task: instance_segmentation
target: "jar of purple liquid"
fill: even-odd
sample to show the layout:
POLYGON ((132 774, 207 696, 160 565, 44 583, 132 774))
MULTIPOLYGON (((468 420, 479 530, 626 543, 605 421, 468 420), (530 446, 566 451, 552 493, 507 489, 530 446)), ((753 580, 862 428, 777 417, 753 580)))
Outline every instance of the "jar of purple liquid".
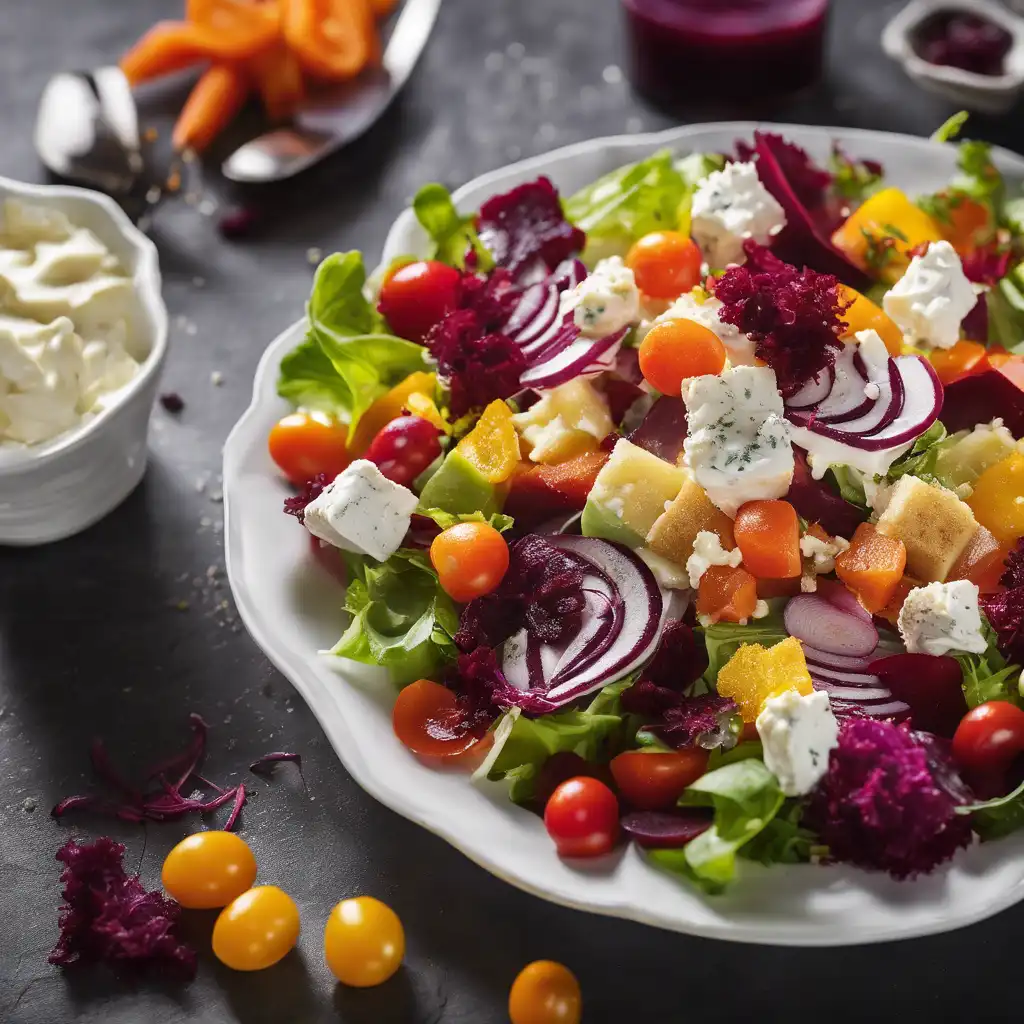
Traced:
POLYGON ((829 0, 622 0, 625 12, 631 76, 636 89, 665 104, 725 100, 759 104, 766 99, 789 95, 814 84, 821 77, 829 0))

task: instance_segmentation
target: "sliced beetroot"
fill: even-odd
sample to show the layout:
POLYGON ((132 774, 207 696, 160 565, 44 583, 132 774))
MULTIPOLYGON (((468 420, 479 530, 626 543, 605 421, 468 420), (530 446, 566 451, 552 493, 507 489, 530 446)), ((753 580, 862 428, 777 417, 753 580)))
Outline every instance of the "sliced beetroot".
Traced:
POLYGON ((712 812, 694 809, 667 811, 636 811, 625 814, 620 821, 622 829, 641 846, 647 848, 678 848, 684 846, 708 829, 712 823, 712 812))
POLYGON ((829 653, 853 657, 863 656, 875 650, 878 642, 878 633, 872 622, 843 610, 823 598, 813 594, 800 594, 790 599, 784 610, 784 622, 787 632, 803 642, 829 653))
POLYGON ((687 435, 686 408, 681 398, 665 395, 656 400, 638 427, 628 434, 628 441, 669 462, 675 463, 683 449, 683 443, 687 435))
POLYGON ((949 432, 972 429, 979 423, 986 423, 998 416, 1016 438, 1024 437, 1024 392, 1013 381, 997 370, 989 370, 980 374, 960 379, 946 387, 940 417, 949 432))
POLYGON ((866 512, 842 498, 824 479, 816 480, 812 476, 804 450, 794 446, 794 474, 790 489, 786 497, 800 515, 809 522, 817 522, 831 535, 850 537, 866 516, 866 512))
POLYGON ((955 658, 917 653, 903 653, 872 661, 869 670, 880 678, 896 698, 909 705, 911 719, 915 728, 950 739, 968 709, 962 687, 962 669, 955 658))

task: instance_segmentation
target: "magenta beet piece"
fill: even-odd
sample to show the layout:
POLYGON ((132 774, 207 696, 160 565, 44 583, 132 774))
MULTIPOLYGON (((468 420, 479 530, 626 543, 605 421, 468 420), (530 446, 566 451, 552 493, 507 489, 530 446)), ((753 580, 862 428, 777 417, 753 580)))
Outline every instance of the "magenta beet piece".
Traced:
POLYGON ((877 676, 896 698, 909 705, 911 722, 916 729, 951 738, 962 718, 968 710, 962 687, 962 669, 955 658, 916 653, 903 653, 873 661, 867 671, 877 676))
POLYGON ((180 413, 185 407, 185 402, 181 395, 176 392, 168 392, 160 394, 159 399, 161 406, 168 412, 172 414, 180 413))
POLYGON ((641 423, 626 437, 630 442, 671 463, 675 463, 683 449, 683 443, 687 435, 687 422, 685 406, 681 398, 665 395, 656 400, 641 423))
POLYGON ((641 846, 647 848, 681 848, 707 830, 712 824, 711 812, 696 809, 668 811, 636 811, 625 814, 620 820, 621 828, 641 846))
POLYGON ((181 906, 158 891, 146 892, 138 875, 127 875, 123 866, 124 846, 107 837, 102 837, 91 843, 80 844, 72 839, 60 848, 56 857, 64 866, 61 876, 63 902, 59 915, 60 938, 48 958, 49 963, 66 968, 104 964, 114 969, 134 972, 152 969, 182 980, 190 980, 196 973, 196 952, 178 938, 177 930, 181 906))
POLYGON ((805 451, 794 446, 794 476, 786 498, 803 518, 812 523, 817 521, 830 535, 850 537, 868 513, 843 499, 824 479, 815 480, 810 472, 805 451))
POLYGON ((1007 428, 1017 438, 1024 436, 1024 392, 1006 376, 996 370, 989 370, 982 373, 960 379, 945 387, 942 407, 939 417, 950 433, 965 429, 970 430, 979 423, 986 423, 995 417, 1002 418, 1007 428))
POLYGON ((923 20, 913 34, 912 46, 919 57, 931 64, 954 67, 979 75, 998 76, 1005 74, 1005 59, 1013 45, 1013 36, 1005 27, 982 15, 953 10, 940 10, 923 20))
POLYGON ((218 221, 218 230, 225 239, 234 240, 245 237, 255 229, 262 219, 259 211, 252 207, 235 207, 225 212, 218 221))
MULTIPOLYGON (((815 210, 827 203, 829 191, 833 178, 830 172, 816 165, 804 149, 786 140, 780 135, 765 132, 758 134, 758 143, 773 155, 782 173, 799 201, 809 210, 815 210)), ((739 139, 736 144, 738 158, 746 163, 757 158, 757 148, 739 139)))
POLYGON ((299 494, 285 499, 283 505, 283 509, 286 514, 291 515, 298 519, 300 524, 304 523, 305 507, 320 495, 329 482, 326 473, 320 473, 306 482, 299 494))
MULTIPOLYGON (((624 711, 655 719, 686 700, 685 694, 708 667, 708 657, 703 644, 698 641, 692 628, 680 619, 666 623, 654 656, 642 671, 636 683, 624 691, 621 698, 621 705, 624 711)), ((714 728, 718 723, 712 720, 705 728, 714 728)))

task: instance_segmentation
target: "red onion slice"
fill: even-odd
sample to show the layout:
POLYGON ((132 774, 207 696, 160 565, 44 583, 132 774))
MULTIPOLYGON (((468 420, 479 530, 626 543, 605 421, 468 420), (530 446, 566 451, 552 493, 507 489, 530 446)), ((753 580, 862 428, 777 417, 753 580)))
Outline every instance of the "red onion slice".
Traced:
POLYGON ((861 618, 866 622, 872 622, 872 616, 861 604, 855 595, 840 582, 823 578, 818 578, 816 595, 823 598, 831 604, 844 611, 861 618))
POLYGON ((834 385, 836 372, 834 365, 830 365, 805 384, 794 395, 787 399, 785 404, 787 409, 800 410, 816 406, 830 394, 834 385))
POLYGON ((870 687, 879 685, 881 681, 877 675, 869 673, 853 672, 827 668, 808 661, 808 669, 812 677, 818 677, 829 682, 857 687, 870 687))
POLYGON ((858 687, 846 686, 821 679, 813 678, 814 688, 828 693, 830 697, 855 702, 865 703, 891 700, 893 696, 891 691, 883 687, 858 687))
POLYGON ((853 657, 838 655, 823 651, 804 643, 803 650, 806 660, 824 668, 855 672, 867 670, 870 665, 874 652, 862 657, 853 657))
MULTIPOLYGON (((560 304, 560 294, 556 286, 549 282, 542 282, 527 289, 527 295, 535 288, 543 289, 542 302, 530 318, 523 318, 520 326, 510 329, 512 321, 516 319, 519 311, 522 307, 524 299, 513 313, 505 332, 523 347, 549 329, 558 319, 560 304)), ((537 297, 530 295, 531 306, 537 297)))
POLYGON ((784 610, 784 622, 787 632, 803 642, 830 653, 854 657, 861 657, 874 651, 878 642, 878 632, 872 623, 840 609, 823 598, 813 594, 801 594, 790 599, 784 610))
POLYGON ((555 387, 581 376, 601 371, 604 367, 601 361, 603 356, 607 360, 626 335, 628 328, 624 328, 600 339, 580 338, 548 360, 529 368, 521 377, 521 386, 541 390, 555 387))

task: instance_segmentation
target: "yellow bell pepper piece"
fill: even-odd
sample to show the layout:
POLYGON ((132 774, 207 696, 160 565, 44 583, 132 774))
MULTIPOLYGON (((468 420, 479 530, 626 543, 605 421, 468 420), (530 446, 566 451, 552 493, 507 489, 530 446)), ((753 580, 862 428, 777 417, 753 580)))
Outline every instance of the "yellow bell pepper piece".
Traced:
POLYGON ((841 318, 849 325, 842 338, 854 341, 856 333, 866 330, 875 330, 882 339, 890 356, 899 356, 903 350, 903 333, 897 325, 882 309, 866 296, 846 284, 840 284, 839 288, 842 301, 848 305, 841 318))
POLYGON ((416 391, 409 395, 403 408, 411 414, 426 420, 445 433, 450 433, 450 426, 445 420, 432 396, 423 392, 416 391))
POLYGON ((980 525, 989 530, 1001 543, 1011 544, 1024 535, 1024 455, 1018 452, 999 462, 982 473, 973 486, 973 491, 967 502, 980 525))
POLYGON ((740 709, 743 721, 747 723, 755 721, 766 700, 793 688, 803 695, 812 693, 812 684, 800 642, 792 636, 770 648, 757 644, 743 644, 719 672, 716 685, 719 695, 735 700, 740 709))
POLYGON ((373 402, 362 416, 353 435, 349 440, 348 449, 355 455, 360 455, 366 450, 378 432, 391 421, 401 415, 410 394, 421 391, 431 395, 435 389, 436 379, 434 374, 421 371, 415 371, 373 402))
POLYGON ((833 234, 832 243, 862 268, 888 282, 894 282, 899 279, 909 262, 908 251, 920 245, 941 240, 943 235, 939 225, 897 188, 887 188, 868 198, 833 234))
POLYGON ((476 468, 486 480, 493 484, 502 483, 510 478, 520 459, 519 439, 513 423, 511 410, 503 400, 496 400, 487 406, 476 425, 458 444, 455 450, 476 468))

